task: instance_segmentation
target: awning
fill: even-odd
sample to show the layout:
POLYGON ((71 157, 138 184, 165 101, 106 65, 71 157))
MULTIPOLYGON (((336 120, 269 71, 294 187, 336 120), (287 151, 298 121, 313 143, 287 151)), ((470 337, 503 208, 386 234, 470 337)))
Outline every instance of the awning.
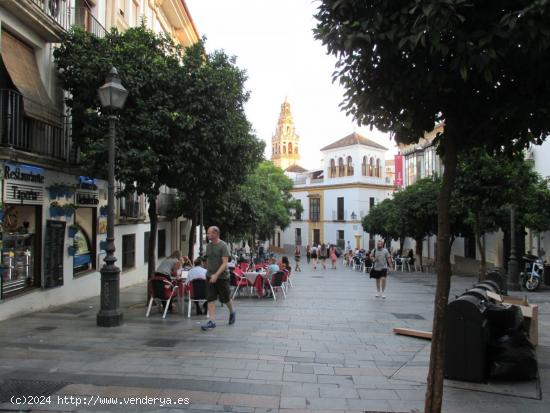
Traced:
POLYGON ((41 80, 33 49, 29 47, 5 31, 1 31, 1 56, 12 82, 23 97, 24 112, 28 116, 51 124, 60 125, 61 121, 60 113, 50 99, 41 80))

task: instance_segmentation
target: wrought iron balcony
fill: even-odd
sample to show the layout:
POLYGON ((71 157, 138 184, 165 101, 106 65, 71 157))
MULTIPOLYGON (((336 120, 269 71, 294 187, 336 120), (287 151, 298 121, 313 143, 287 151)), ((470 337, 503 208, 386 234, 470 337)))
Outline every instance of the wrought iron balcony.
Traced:
MULTIPOLYGON (((72 145, 70 130, 70 123, 68 118, 53 112, 48 108, 42 107, 41 112, 46 115, 50 121, 41 120, 27 116, 23 108, 23 96, 15 90, 7 89, 0 89, 0 146, 8 147, 39 155, 44 156, 71 163, 76 163, 76 154, 72 145)), ((35 102, 35 107, 41 105, 35 102)))
POLYGON ((81 27, 90 33, 100 38, 103 38, 107 32, 105 28, 93 15, 90 9, 86 7, 78 7, 74 9, 75 20, 74 24, 81 27))

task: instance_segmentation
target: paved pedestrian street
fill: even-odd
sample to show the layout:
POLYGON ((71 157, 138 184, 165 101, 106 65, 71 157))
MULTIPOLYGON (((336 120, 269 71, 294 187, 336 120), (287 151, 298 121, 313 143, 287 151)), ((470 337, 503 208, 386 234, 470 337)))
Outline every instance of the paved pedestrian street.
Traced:
MULTIPOLYGON (((242 296, 237 299, 237 320, 234 326, 227 326, 228 311, 220 308, 216 318, 218 328, 204 333, 199 326, 204 317, 169 314, 164 321, 154 308, 150 318, 145 318, 145 285, 123 289, 121 299, 125 322, 123 326, 114 328, 96 328, 97 298, 24 316, 0 323, 0 410, 105 412, 114 411, 281 413, 318 412, 408 412, 415 409, 422 411, 430 341, 392 334, 393 327, 405 327, 431 331, 435 275, 422 273, 391 273, 388 284, 387 299, 375 298, 374 281, 364 274, 343 267, 316 271, 304 263, 304 271, 293 275, 293 286, 286 300, 261 299, 242 296)), ((538 349, 540 381, 516 384, 502 383, 481 384, 445 382, 444 412, 549 412, 550 405, 550 290, 528 294, 530 302, 539 304, 540 343, 538 349)), ((452 297, 471 286, 475 278, 453 277, 452 297)))

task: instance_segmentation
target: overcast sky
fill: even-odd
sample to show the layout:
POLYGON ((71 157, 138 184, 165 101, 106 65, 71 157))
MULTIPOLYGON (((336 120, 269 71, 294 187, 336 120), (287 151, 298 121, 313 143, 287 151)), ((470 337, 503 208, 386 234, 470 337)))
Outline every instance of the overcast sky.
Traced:
POLYGON ((252 94, 246 108, 247 115, 258 137, 267 142, 266 157, 271 157, 270 143, 275 130, 282 102, 288 96, 301 146, 301 166, 311 169, 321 166, 322 155, 319 149, 355 131, 391 149, 386 158, 393 158, 394 146, 386 134, 366 128, 358 128, 351 117, 346 117, 339 107, 344 91, 331 81, 336 59, 327 55, 325 47, 313 38, 312 29, 316 23, 313 17, 319 2, 308 0, 185 0, 200 34, 207 37, 207 50, 224 49, 227 54, 237 56, 237 65, 247 71, 248 77, 247 88, 252 94))

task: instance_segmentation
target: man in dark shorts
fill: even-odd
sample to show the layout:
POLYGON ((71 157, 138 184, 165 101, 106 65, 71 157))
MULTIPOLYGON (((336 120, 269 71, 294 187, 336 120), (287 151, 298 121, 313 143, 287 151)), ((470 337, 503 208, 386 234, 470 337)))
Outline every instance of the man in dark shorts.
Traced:
POLYGON ((373 267, 370 273, 370 278, 376 279, 376 286, 377 290, 376 297, 381 297, 385 299, 386 297, 385 293, 386 279, 388 271, 392 269, 391 255, 388 250, 384 247, 384 240, 377 240, 377 247, 373 251, 371 257, 373 263, 373 267))
POLYGON ((229 256, 230 256, 229 249, 226 243, 220 239, 220 232, 219 228, 215 226, 210 226, 207 231, 207 238, 211 241, 206 248, 206 265, 207 271, 206 275, 208 288, 207 294, 208 306, 208 312, 210 319, 207 323, 201 326, 202 331, 210 330, 216 327, 215 320, 216 302, 217 298, 222 303, 226 304, 230 312, 229 323, 231 325, 235 323, 236 315, 233 300, 231 300, 231 295, 229 283, 229 272, 227 268, 229 256))

